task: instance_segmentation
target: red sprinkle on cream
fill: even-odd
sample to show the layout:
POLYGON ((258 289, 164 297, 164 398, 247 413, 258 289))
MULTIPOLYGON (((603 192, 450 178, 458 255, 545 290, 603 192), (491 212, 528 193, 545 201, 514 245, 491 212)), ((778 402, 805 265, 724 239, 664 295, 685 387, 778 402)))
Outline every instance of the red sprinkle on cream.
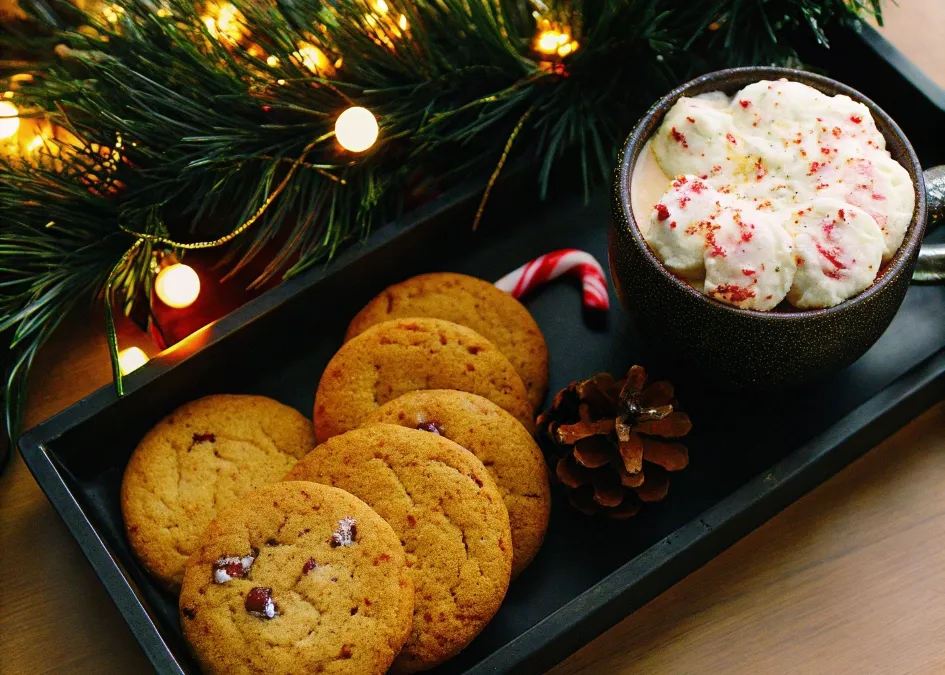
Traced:
POLYGON ((661 204, 656 204, 655 208, 657 212, 657 217, 659 221, 663 221, 669 218, 670 214, 668 209, 665 205, 661 204))
POLYGON ((727 295, 730 302, 741 302, 755 297, 754 291, 749 288, 730 284, 724 284, 716 287, 712 292, 713 295, 727 295))
POLYGON ((683 148, 688 148, 688 144, 685 135, 677 130, 675 127, 672 127, 671 132, 670 131, 673 140, 681 144, 683 148))
POLYGON ((825 249, 820 243, 816 243, 816 248, 821 255, 838 269, 846 269, 846 265, 841 262, 838 257, 840 253, 839 249, 825 249))
POLYGON ((726 251, 715 241, 714 231, 710 231, 706 236, 706 244, 711 248, 710 256, 715 257, 726 257, 726 251))

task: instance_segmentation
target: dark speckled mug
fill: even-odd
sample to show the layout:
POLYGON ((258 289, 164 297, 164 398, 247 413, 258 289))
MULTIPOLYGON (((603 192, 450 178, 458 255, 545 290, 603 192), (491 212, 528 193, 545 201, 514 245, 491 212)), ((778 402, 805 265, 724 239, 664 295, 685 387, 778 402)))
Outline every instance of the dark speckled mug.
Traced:
POLYGON ((892 118, 861 93, 827 77, 792 69, 765 67, 728 69, 704 75, 668 93, 641 119, 621 150, 613 194, 613 217, 609 243, 610 269, 621 301, 647 336, 669 354, 716 386, 741 389, 779 389, 799 385, 830 373, 849 364, 865 353, 888 327, 903 300, 911 281, 945 282, 945 245, 921 246, 927 222, 945 216, 945 166, 923 172, 912 147, 892 118), (785 312, 744 310, 710 299, 670 273, 649 249, 633 217, 630 196, 630 178, 644 144, 658 128, 666 113, 679 98, 719 90, 731 95, 752 82, 785 78, 807 84, 829 95, 844 94, 868 106, 893 158, 906 168, 916 189, 915 213, 899 250, 870 288, 832 308, 785 312))

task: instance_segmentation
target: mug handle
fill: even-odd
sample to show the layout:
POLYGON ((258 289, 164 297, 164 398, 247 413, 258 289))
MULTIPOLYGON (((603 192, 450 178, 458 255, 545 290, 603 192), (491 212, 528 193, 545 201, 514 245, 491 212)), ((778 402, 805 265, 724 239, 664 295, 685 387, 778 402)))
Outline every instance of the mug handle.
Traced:
MULTIPOLYGON (((924 244, 920 250, 912 278, 913 282, 928 283, 945 283, 945 244, 924 244)), ((924 172, 924 179, 926 186, 928 221, 928 226, 932 227, 939 223, 945 222, 945 165, 930 168, 924 172)))

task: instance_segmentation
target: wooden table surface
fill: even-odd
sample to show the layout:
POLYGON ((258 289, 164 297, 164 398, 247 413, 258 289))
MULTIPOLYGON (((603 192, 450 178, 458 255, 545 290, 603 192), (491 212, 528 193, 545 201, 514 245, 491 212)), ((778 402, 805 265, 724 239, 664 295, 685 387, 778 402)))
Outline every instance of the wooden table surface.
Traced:
MULTIPOLYGON (((849 467, 555 668, 555 673, 945 673, 945 402, 941 402, 849 467)), ((148 663, 87 562, 17 455, 0 479, 0 568, 4 581, 0 595, 0 673, 107 673, 148 672, 148 663)), ((27 424, 32 426, 110 380, 101 317, 91 310, 71 319, 39 357, 30 385, 27 424)), ((888 5, 886 35, 938 82, 945 85, 945 3, 941 0, 901 0, 901 7, 888 5)), ((136 344, 153 353, 147 337, 125 325, 121 345, 136 344)))

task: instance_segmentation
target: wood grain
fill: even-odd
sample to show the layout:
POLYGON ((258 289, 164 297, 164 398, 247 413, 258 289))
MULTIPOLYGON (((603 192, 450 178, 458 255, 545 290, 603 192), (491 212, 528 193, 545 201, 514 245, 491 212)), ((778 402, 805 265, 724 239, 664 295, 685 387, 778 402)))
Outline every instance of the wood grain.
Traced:
MULTIPOLYGON (((854 464, 555 668, 554 675, 604 673, 945 673, 945 412, 943 401, 854 464)), ((78 548, 17 455, 0 480, 0 570, 5 581, 0 596, 0 673, 120 673, 149 671, 144 656, 78 548)), ((37 423, 109 381, 109 372, 100 314, 90 310, 71 318, 41 355, 30 384, 27 425, 37 423)), ((940 0, 903 0, 902 6, 888 5, 887 35, 935 80, 945 85, 945 4, 940 0)), ((122 345, 154 350, 145 336, 126 323, 122 328, 122 345)))

